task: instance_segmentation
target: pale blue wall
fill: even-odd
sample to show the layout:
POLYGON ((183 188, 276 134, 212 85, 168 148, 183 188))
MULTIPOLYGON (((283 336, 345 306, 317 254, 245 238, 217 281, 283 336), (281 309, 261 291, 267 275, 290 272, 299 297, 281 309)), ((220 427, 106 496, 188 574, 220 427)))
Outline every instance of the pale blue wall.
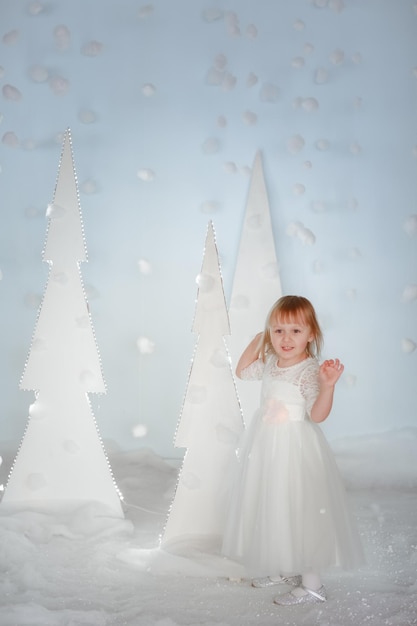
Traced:
POLYGON ((395 428, 416 423, 416 352, 404 352, 402 339, 417 341, 416 300, 402 301, 405 288, 417 284, 417 235, 404 229, 409 217, 417 214, 417 12, 414 0, 345 0, 345 6, 336 0, 219 0, 214 4, 196 0, 156 0, 146 6, 132 0, 0 1, 0 115, 0 213, 0 341, 0 441, 20 440, 33 394, 17 390, 47 274, 40 258, 45 236, 45 207, 52 200, 60 152, 59 133, 71 126, 89 256, 81 271, 91 293, 89 300, 109 391, 96 411, 102 435, 126 449, 146 445, 161 454, 173 455, 172 440, 185 389, 195 338, 190 334, 196 294, 195 278, 200 269, 208 219, 213 219, 228 299, 249 181, 247 173, 257 150, 262 151, 284 293, 303 293, 315 303, 326 334, 326 355, 339 355, 346 363, 346 375, 339 385, 334 415, 325 426, 329 438, 395 428), (207 84, 207 75, 219 55, 226 57, 225 71, 237 80, 232 88, 207 84), (286 233, 291 222, 301 222, 317 239, 311 246, 286 233), (71 39, 66 50, 58 47, 53 30, 61 24, 67 27, 71 39), (140 355, 135 341, 143 335, 155 343, 154 354, 140 355), (305 139, 304 149, 295 155, 288 152, 287 141, 297 134, 305 139), (68 92, 56 95, 49 82, 58 76, 68 80, 68 92), (274 85, 279 92, 275 102, 262 100, 263 86, 274 85), (103 44, 97 56, 87 56, 82 50, 91 40, 103 44), (147 427, 148 437, 134 439, 131 429, 139 423, 147 427), (156 175, 152 182, 141 181, 136 172, 149 167, 156 175), (153 269, 149 275, 140 274, 137 261, 145 257, 153 269), (218 140, 218 152, 205 154, 203 144, 212 138, 218 140), (297 103, 316 98, 318 111, 307 111, 297 103), (141 89, 148 82, 156 87, 155 95, 147 98, 141 89), (94 123, 79 121, 83 110, 94 112, 94 123), (319 67, 328 71, 324 84, 314 82, 319 67), (21 100, 11 100, 6 84, 19 89, 21 100), (205 202, 219 203, 216 211, 207 214, 201 207, 205 202), (9 131, 19 139, 17 148, 6 143, 9 131), (258 117, 250 126, 243 118, 247 110, 258 117), (250 72, 259 78, 254 87, 246 84, 250 72), (330 142, 326 151, 317 148, 318 139, 330 142), (306 186, 302 195, 293 192, 297 183, 306 186), (224 116, 228 125, 219 127, 218 116, 224 116), (92 180, 96 191, 82 190, 92 180), (356 143, 362 147, 358 155, 351 147, 356 143), (235 174, 224 164, 236 164, 235 174))

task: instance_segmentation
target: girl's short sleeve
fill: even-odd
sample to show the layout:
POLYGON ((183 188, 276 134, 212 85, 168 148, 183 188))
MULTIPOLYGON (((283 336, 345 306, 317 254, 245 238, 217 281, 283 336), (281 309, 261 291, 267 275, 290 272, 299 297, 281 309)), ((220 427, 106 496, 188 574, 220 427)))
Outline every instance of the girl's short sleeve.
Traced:
POLYGON ((265 369, 265 364, 261 358, 258 359, 242 370, 240 377, 243 380, 261 380, 265 369))
POLYGON ((309 416, 311 414, 311 410, 318 395, 319 391, 319 383, 318 376, 319 364, 314 358, 310 362, 303 372, 300 382, 300 386, 302 394, 306 401, 306 408, 309 416))

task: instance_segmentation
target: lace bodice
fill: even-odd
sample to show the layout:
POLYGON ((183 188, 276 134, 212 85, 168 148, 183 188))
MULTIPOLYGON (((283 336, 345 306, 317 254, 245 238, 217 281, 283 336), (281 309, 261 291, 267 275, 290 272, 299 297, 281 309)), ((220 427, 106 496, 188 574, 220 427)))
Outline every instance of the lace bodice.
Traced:
POLYGON ((319 363, 315 358, 308 358, 292 366, 282 368, 277 365, 277 358, 275 354, 270 354, 264 363, 261 359, 256 360, 241 372, 241 378, 244 380, 263 380, 262 397, 264 401, 276 386, 269 383, 279 381, 295 387, 299 390, 305 402, 305 410, 309 414, 319 391, 318 375, 319 363))

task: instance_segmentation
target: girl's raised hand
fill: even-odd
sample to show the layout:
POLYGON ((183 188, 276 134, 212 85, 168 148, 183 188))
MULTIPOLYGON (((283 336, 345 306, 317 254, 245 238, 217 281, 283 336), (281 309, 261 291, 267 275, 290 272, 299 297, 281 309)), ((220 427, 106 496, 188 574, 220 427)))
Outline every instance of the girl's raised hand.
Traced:
POLYGON ((319 369, 319 380, 320 384, 330 387, 334 386, 339 379, 343 372, 344 366, 339 359, 330 359, 323 362, 319 369))

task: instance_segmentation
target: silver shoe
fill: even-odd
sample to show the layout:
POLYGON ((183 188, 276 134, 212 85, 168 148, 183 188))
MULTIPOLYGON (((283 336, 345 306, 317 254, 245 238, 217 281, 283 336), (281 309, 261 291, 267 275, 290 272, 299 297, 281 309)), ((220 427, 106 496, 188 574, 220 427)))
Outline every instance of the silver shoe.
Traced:
POLYGON ((296 587, 301 585, 302 578, 299 574, 295 576, 287 577, 270 577, 256 578, 252 580, 252 586, 256 588, 265 588, 282 584, 290 585, 296 587))
POLYGON ((303 595, 297 596, 290 592, 281 595, 274 598, 274 603, 280 605, 287 606, 299 604, 314 603, 321 603, 326 601, 327 597, 326 592, 324 586, 321 586, 319 590, 315 591, 308 588, 302 585, 298 586, 306 592, 308 592, 303 595))

